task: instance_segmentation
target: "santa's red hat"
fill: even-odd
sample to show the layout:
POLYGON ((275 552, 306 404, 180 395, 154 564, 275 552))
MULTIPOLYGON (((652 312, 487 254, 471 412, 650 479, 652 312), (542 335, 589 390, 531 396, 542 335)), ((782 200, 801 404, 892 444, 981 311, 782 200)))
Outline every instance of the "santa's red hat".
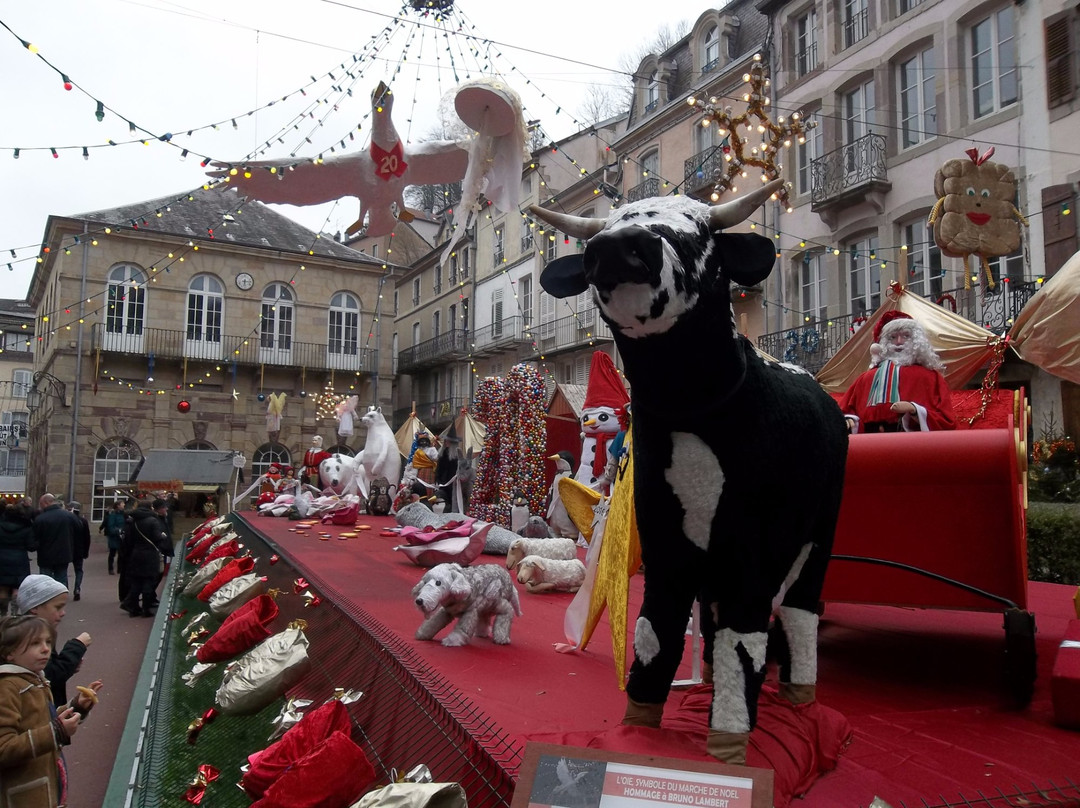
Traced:
POLYGON ((621 378, 610 356, 602 351, 595 351, 592 357, 589 378, 583 408, 610 407, 619 414, 630 400, 621 378))
POLYGON ((897 309, 885 312, 875 325, 873 335, 875 343, 880 343, 882 331, 889 323, 902 319, 913 320, 910 315, 897 309))

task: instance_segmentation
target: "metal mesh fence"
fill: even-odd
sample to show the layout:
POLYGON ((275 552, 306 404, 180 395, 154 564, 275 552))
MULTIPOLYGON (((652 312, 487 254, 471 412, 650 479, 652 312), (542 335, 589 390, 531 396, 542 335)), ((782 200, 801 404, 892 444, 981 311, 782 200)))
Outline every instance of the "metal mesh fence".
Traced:
MULTIPOLYGON (((523 751, 519 743, 494 724, 389 630, 349 600, 330 601, 323 581, 314 572, 293 564, 284 556, 272 566, 267 559, 280 551, 233 514, 229 520, 257 560, 256 573, 268 577, 268 587, 282 591, 277 598, 280 613, 270 630, 281 631, 291 620, 305 619, 311 669, 287 695, 321 704, 338 688, 363 692, 363 697, 347 706, 353 725, 353 737, 371 761, 382 785, 419 764, 427 765, 436 781, 461 783, 472 808, 503 808, 508 807, 523 751), (315 608, 304 608, 304 599, 294 593, 294 580, 303 576, 323 601, 315 608)), ((207 803, 224 808, 249 805, 251 800, 238 786, 247 756, 268 746, 274 722, 286 700, 280 699, 253 716, 219 715, 201 728, 193 744, 188 742, 188 726, 211 709, 226 663, 220 663, 189 686, 181 679, 196 663, 182 629, 207 605, 180 592, 193 570, 188 564, 160 605, 178 618, 167 620, 157 663, 157 676, 137 753, 138 763, 132 806, 157 806, 178 802, 203 763, 219 768, 221 778, 207 787, 207 803)), ((213 618, 207 627, 213 631, 220 622, 213 618)))

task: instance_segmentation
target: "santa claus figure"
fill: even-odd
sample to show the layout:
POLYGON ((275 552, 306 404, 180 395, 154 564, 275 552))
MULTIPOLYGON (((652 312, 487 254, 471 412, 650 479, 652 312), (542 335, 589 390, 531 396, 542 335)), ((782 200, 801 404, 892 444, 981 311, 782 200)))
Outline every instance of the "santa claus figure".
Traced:
POLYGON ((624 417, 629 396, 610 356, 601 350, 593 353, 585 401, 582 410, 582 450, 580 464, 575 475, 576 480, 606 495, 610 489, 610 480, 604 475, 610 459, 608 449, 610 442, 622 428, 621 422, 624 417))
POLYGON ((301 475, 301 483, 314 485, 321 488, 319 469, 320 464, 332 455, 323 449, 323 438, 317 435, 312 438, 310 447, 305 453, 303 461, 303 469, 301 475))
POLYGON ((872 366, 859 377, 842 398, 840 405, 852 432, 934 431, 955 429, 956 425, 949 389, 943 375, 944 366, 931 346, 923 328, 907 314, 896 309, 885 313, 875 326, 874 343, 871 347, 872 366))

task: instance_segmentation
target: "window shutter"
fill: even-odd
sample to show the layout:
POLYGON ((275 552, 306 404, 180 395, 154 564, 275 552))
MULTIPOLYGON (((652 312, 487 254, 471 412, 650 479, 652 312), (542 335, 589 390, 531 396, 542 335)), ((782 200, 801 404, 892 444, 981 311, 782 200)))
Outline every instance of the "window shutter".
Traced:
POLYGON ((1075 55, 1072 43, 1072 20, 1070 16, 1063 16, 1045 24, 1048 106, 1053 108, 1071 100, 1075 93, 1075 55))

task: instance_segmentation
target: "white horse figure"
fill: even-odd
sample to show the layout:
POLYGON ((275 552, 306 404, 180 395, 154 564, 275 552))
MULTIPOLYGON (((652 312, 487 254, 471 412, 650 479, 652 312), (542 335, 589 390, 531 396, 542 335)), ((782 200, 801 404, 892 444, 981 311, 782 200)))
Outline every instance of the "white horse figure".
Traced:
POLYGON ((385 477, 392 487, 397 488, 401 473, 401 456, 397 446, 393 432, 381 412, 380 408, 370 407, 361 419, 367 430, 365 448, 357 454, 357 482, 362 497, 366 498, 369 492, 370 481, 378 477, 385 477))

